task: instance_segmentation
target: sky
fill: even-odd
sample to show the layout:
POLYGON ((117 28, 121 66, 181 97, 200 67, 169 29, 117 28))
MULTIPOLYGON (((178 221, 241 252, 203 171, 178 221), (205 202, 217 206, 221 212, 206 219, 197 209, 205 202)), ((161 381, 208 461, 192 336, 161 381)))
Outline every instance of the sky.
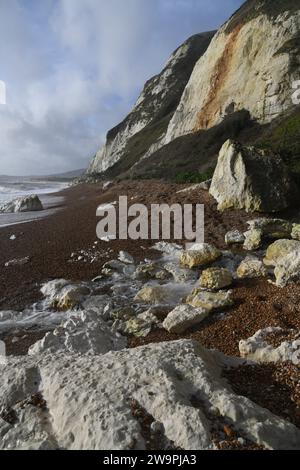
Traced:
POLYGON ((0 80, 6 85, 6 104, 0 104, 0 174, 19 175, 32 175, 53 174, 86 167, 91 158, 105 141, 106 133, 126 116, 134 104, 146 80, 160 72, 172 52, 192 34, 216 29, 242 4, 242 0, 0 0, 0 80))

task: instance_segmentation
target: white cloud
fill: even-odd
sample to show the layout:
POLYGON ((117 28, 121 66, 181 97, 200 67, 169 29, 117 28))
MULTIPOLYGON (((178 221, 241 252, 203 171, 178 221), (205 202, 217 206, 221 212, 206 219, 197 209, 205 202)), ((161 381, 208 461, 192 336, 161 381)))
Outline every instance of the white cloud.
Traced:
POLYGON ((84 166, 103 141, 108 129, 119 122, 129 111, 146 79, 159 71, 171 52, 191 34, 216 27, 237 7, 241 4, 242 0, 221 1, 188 0, 44 0, 0 0, 0 80, 5 80, 7 87, 7 106, 0 106, 0 173, 21 174, 53 173, 84 166))

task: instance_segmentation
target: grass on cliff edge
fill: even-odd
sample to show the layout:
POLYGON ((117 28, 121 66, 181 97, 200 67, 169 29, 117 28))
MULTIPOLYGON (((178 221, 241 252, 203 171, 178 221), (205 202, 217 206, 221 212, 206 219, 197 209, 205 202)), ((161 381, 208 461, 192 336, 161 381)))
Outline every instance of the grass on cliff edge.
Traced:
POLYGON ((270 125, 263 135, 254 143, 257 147, 279 153, 292 173, 295 177, 298 183, 300 183, 300 107, 298 107, 291 115, 287 116, 283 119, 281 118, 280 122, 276 121, 270 125))
POLYGON ((298 0, 247 0, 234 14, 230 19, 225 30, 228 35, 238 27, 245 24, 263 14, 268 16, 268 18, 273 19, 277 18, 281 13, 285 12, 289 12, 290 15, 299 10, 299 4, 298 0))

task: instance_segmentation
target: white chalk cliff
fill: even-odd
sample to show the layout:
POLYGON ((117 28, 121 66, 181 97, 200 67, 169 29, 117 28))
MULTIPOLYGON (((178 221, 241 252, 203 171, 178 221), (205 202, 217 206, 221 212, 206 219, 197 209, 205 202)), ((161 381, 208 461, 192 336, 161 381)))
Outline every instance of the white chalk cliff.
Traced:
POLYGON ((176 138, 210 128, 222 122, 228 115, 241 110, 247 110, 253 119, 262 124, 268 123, 294 109, 297 104, 292 99, 294 92, 293 83, 299 79, 300 56, 299 51, 300 23, 300 0, 248 0, 220 29, 217 34, 207 33, 194 36, 175 51, 161 74, 148 81, 133 110, 121 124, 108 133, 106 145, 96 154, 87 173, 102 173, 111 167, 115 168, 113 177, 135 166, 138 162, 147 157, 149 163, 153 153, 176 138), (121 160, 127 163, 116 168, 113 166, 121 160))
MULTIPOLYGON (((289 9, 285 11, 284 3, 288 6, 290 2, 251 1, 246 3, 242 9, 221 28, 213 39, 207 51, 199 60, 186 87, 179 105, 169 125, 165 142, 169 142, 182 135, 203 129, 209 128, 219 123, 227 114, 243 109, 248 110, 252 116, 262 123, 267 123, 294 106, 292 98, 293 91, 292 84, 299 76, 299 69, 294 66, 294 50, 300 30, 300 10, 296 11, 297 1, 294 2, 295 10, 292 14, 289 9), (243 10, 251 3, 257 5, 256 14, 252 11, 253 19, 243 18, 243 10), (272 3, 282 3, 282 10, 272 12, 272 3)), ((296 49, 296 54, 300 52, 296 49)))

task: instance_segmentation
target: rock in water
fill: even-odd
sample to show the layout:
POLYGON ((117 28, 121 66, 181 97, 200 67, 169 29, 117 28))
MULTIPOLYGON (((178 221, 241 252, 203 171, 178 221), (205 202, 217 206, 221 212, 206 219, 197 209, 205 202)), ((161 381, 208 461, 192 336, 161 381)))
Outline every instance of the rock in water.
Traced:
POLYGON ((219 353, 204 349, 197 343, 186 339, 180 341, 161 343, 94 356, 63 354, 7 358, 7 364, 1 368, 0 395, 0 406, 9 409, 15 420, 11 423, 0 417, 0 449, 24 449, 109 450, 137 450, 146 448, 145 438, 138 421, 132 412, 132 401, 137 402, 154 421, 161 423, 165 438, 184 450, 205 450, 214 449, 212 430, 220 416, 234 423, 235 430, 246 436, 252 441, 269 449, 300 449, 300 431, 292 424, 264 409, 247 398, 234 393, 222 376, 222 371, 229 359, 219 353), (44 406, 40 408, 32 404, 34 395, 44 406))
POLYGON ((180 262, 183 267, 193 268, 195 267, 204 266, 217 260, 221 256, 221 252, 217 248, 212 245, 205 243, 200 244, 194 244, 191 250, 185 251, 181 254, 180 262))
POLYGON ((18 198, 1 206, 0 207, 0 213, 15 213, 22 212, 41 211, 43 210, 43 206, 38 196, 36 195, 31 195, 19 198, 18 198))
POLYGON ((218 210, 233 209, 244 209, 249 212, 276 212, 287 208, 290 204, 293 191, 293 185, 288 172, 284 164, 279 155, 272 154, 254 147, 246 147, 232 140, 227 140, 223 146, 220 152, 216 169, 213 178, 210 190, 210 194, 218 201, 218 210))

